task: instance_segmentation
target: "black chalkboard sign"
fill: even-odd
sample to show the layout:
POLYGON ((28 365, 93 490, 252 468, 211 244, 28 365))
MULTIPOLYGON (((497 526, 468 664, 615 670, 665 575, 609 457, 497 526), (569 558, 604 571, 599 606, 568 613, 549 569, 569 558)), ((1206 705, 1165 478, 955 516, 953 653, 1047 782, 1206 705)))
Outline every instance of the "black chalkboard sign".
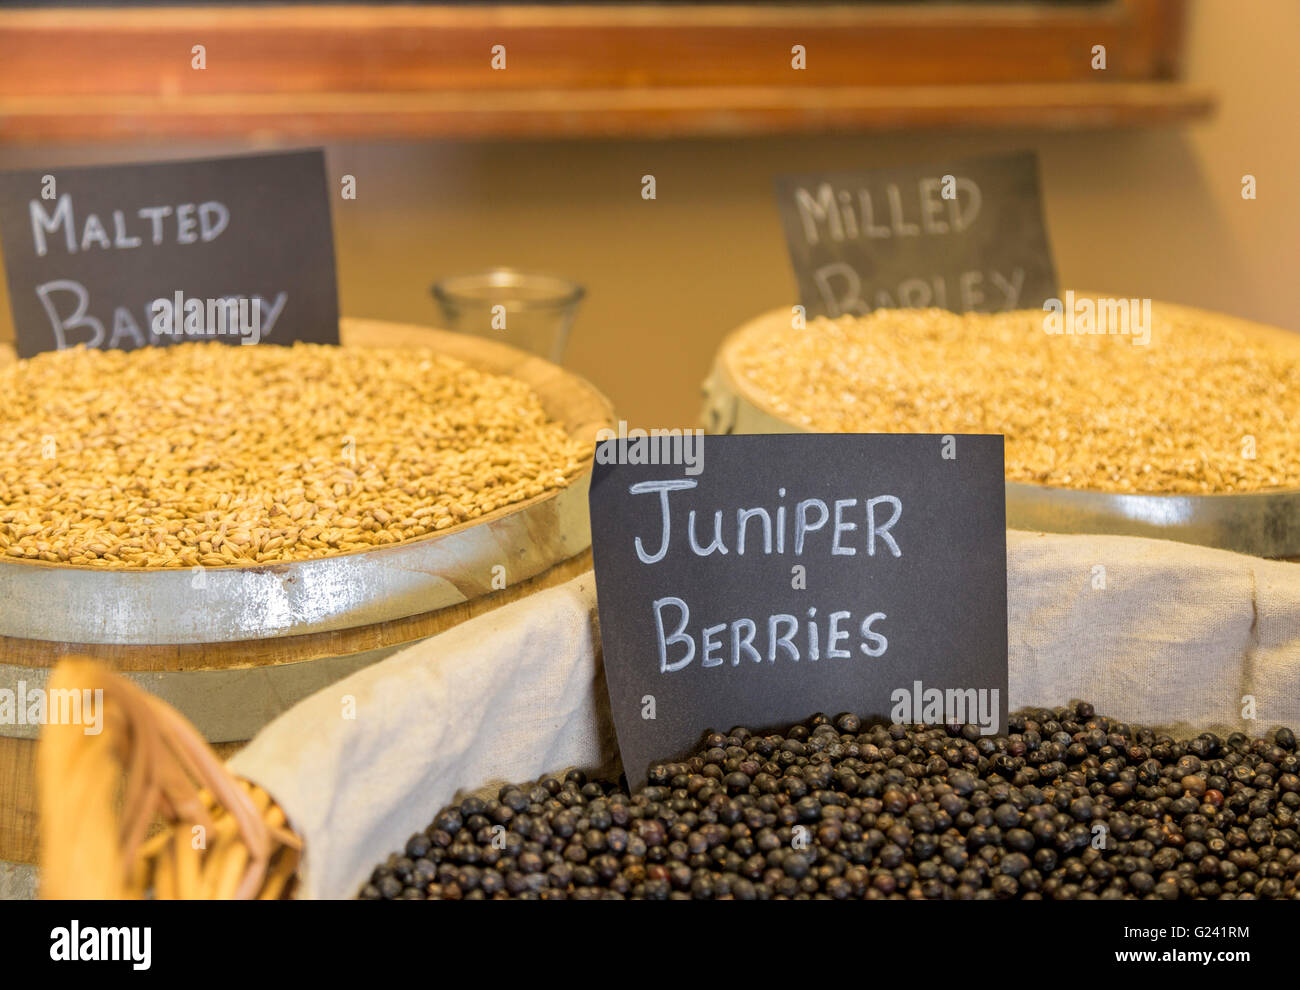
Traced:
POLYGON ((1003 437, 982 435, 776 435, 692 436, 606 440, 598 445, 589 501, 605 671, 624 769, 633 787, 643 782, 650 762, 683 756, 707 729, 783 727, 813 714, 849 712, 910 723, 976 722, 987 734, 1004 730, 1007 712, 1006 572, 1003 437))
POLYGON ((1058 297, 1055 268, 1042 214, 1036 155, 1030 153, 974 158, 931 165, 898 167, 846 173, 818 173, 777 178, 778 203, 803 306, 809 315, 860 315, 878 308, 943 308, 959 312, 988 312, 1039 307, 1046 299, 1058 297))
POLYGON ((100 167, 59 168, 0 173, 0 226, 19 356, 80 345, 127 349, 203 339, 232 343, 338 342, 338 308, 333 243, 323 152, 310 152, 100 167))

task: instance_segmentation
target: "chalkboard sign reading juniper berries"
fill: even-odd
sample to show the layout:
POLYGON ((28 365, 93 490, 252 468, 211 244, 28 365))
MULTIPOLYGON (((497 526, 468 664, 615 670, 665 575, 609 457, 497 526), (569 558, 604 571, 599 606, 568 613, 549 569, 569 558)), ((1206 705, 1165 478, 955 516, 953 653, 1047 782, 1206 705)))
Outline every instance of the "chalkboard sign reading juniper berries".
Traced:
POLYGON ((1005 522, 1002 437, 982 435, 809 435, 705 436, 697 471, 598 451, 590 499, 604 665, 622 759, 630 782, 638 786, 650 761, 687 752, 704 730, 786 725, 814 711, 890 718, 907 723, 976 723, 989 735, 1004 729, 1007 710, 1005 522))

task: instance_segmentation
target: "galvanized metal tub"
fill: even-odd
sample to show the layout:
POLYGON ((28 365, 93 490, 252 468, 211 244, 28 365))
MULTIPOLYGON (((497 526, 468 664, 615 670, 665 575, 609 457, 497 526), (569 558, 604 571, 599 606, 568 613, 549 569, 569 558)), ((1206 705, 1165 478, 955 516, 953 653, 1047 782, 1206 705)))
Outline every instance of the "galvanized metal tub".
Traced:
MULTIPOLYGON (((0 690, 41 690, 57 658, 74 653, 103 659, 182 711, 225 758, 268 722, 300 699, 401 648, 540 589, 569 580, 590 567, 590 530, 587 509, 589 471, 564 488, 506 507, 431 536, 381 548, 302 562, 206 568, 199 589, 189 569, 106 570, 23 561, 0 561, 0 690)), ((530 384, 548 414, 574 436, 588 440, 613 421, 609 402, 588 382, 546 361, 499 343, 432 329, 371 321, 343 320, 340 333, 344 346, 428 346, 489 371, 512 375, 530 384)), ((36 861, 34 762, 37 725, 0 724, 0 865, 36 861)))
MULTIPOLYGON (((1271 558, 1300 558, 1300 490, 1277 490, 1248 494, 1201 495, 1121 494, 1010 482, 1006 486, 1007 527, 1044 532, 1128 535, 1175 540, 1271 558)), ((711 433, 798 433, 808 429, 781 418, 761 391, 737 373, 733 355, 742 336, 769 332, 775 327, 789 327, 790 313, 785 309, 766 313, 736 330, 723 341, 704 387, 703 425, 711 433)), ((1250 324, 1258 333, 1295 335, 1273 328, 1250 324)), ((1300 361, 1300 343, 1295 343, 1300 361)))

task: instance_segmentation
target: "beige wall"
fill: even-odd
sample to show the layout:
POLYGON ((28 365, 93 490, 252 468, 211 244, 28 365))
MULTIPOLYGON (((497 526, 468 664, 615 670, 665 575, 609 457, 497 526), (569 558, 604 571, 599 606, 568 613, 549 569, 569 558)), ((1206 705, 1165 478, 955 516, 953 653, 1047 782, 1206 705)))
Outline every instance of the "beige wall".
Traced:
MULTIPOLYGON (((501 263, 576 277, 590 289, 569 349, 569 364, 604 389, 627 419, 644 426, 690 425, 698 412, 698 387, 722 334, 761 310, 796 301, 772 191, 772 176, 794 170, 863 167, 1027 147, 1040 153, 1049 226, 1062 283, 1133 296, 1151 296, 1218 309, 1300 330, 1297 235, 1300 219, 1300 62, 1292 51, 1300 30, 1300 5, 1291 0, 1259 0, 1243 6, 1224 0, 1199 0, 1190 17, 1186 76, 1218 92, 1222 108, 1213 122, 1181 128, 1078 133, 988 132, 670 142, 450 143, 331 146, 330 172, 357 176, 359 199, 334 206, 343 313, 424 322, 437 318, 427 287, 437 276, 501 263), (641 200, 640 177, 647 172, 657 176, 658 200, 641 200), (1240 199, 1241 176, 1257 175, 1259 200, 1240 199)), ((0 168, 225 152, 232 146, 0 149, 0 168)))

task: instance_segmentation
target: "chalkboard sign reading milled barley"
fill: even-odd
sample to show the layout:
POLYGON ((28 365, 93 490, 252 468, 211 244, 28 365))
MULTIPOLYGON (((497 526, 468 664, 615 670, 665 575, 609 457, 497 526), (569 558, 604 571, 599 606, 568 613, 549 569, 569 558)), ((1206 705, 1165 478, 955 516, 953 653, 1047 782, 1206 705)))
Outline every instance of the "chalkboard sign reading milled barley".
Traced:
POLYGON ((650 785, 635 794, 575 771, 501 788, 494 800, 471 796, 440 811, 430 826, 375 869, 359 896, 368 899, 1143 899, 1300 899, 1300 757, 1290 728, 1252 739, 1238 732, 1223 739, 1211 733, 1181 740, 1096 714, 1089 703, 1013 714, 1007 735, 981 736, 980 726, 865 725, 853 714, 814 717, 779 734, 745 729, 708 733, 688 759, 651 766, 650 785))
POLYGON ((788 175, 777 179, 778 203, 803 306, 808 314, 861 315, 879 308, 939 307, 959 312, 991 312, 1035 306, 1057 295, 1055 269, 1043 219, 1036 157, 1027 152, 958 160, 932 165, 910 165, 853 172, 788 175))

